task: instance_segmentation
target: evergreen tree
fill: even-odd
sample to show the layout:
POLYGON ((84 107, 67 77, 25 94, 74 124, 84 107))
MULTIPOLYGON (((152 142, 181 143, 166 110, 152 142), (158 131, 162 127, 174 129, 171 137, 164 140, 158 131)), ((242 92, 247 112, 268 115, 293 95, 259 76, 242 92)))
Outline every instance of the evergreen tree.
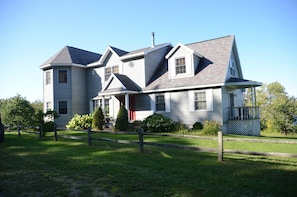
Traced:
POLYGON ((93 115, 92 125, 92 129, 101 130, 103 130, 103 127, 105 123, 104 119, 104 115, 102 110, 101 107, 98 107, 95 111, 93 115))
POLYGON ((125 107, 123 106, 121 106, 117 116, 117 118, 115 126, 115 130, 119 131, 123 131, 127 130, 129 125, 128 118, 128 113, 125 107))

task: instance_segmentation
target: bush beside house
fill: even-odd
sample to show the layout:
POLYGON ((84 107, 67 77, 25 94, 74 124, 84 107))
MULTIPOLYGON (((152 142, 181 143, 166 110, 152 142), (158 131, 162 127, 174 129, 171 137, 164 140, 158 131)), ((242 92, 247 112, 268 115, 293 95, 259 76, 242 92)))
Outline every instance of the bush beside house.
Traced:
POLYGON ((156 114, 156 113, 152 115, 147 117, 143 122, 143 127, 146 131, 148 130, 151 132, 171 132, 174 130, 175 126, 174 122, 169 118, 161 114, 156 114))

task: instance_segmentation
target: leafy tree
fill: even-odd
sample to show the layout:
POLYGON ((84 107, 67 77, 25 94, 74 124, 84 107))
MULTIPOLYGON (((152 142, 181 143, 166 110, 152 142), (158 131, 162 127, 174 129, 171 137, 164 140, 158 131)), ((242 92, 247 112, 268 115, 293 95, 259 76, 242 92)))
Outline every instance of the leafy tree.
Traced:
POLYGON ((272 121, 273 125, 280 131, 287 135, 290 132, 294 132, 296 128, 296 125, 294 125, 295 120, 296 122, 297 112, 297 99, 293 97, 289 97, 286 95, 281 95, 273 100, 270 107, 266 110, 271 113, 270 114, 272 121))
POLYGON ((2 120, 4 124, 9 125, 19 125, 28 126, 34 124, 34 117, 35 111, 29 101, 22 97, 18 94, 18 95, 12 98, 4 100, 1 105, 1 110, 2 120))
MULTIPOLYGON (((261 107, 261 129, 277 130, 286 134, 295 130, 296 130, 294 123, 296 121, 297 113, 297 102, 295 97, 289 97, 285 91, 285 87, 278 82, 274 82, 269 84, 264 84, 257 90, 256 95, 256 105, 261 107)), ((251 98, 250 91, 247 91, 247 94, 245 95, 246 101, 246 105, 249 106, 251 105, 251 98)))
POLYGON ((34 112, 34 116, 32 116, 34 124, 35 125, 39 125, 43 123, 44 121, 43 105, 43 102, 39 100, 37 100, 33 102, 32 101, 31 105, 34 109, 35 113, 34 112))
POLYGON ((92 126, 93 129, 102 130, 105 123, 104 119, 104 115, 102 110, 101 107, 98 107, 95 111, 93 115, 92 126))
POLYGON ((126 106, 121 106, 117 116, 117 119, 115 125, 115 130, 122 131, 123 131, 127 130, 129 125, 128 118, 128 113, 125 107, 126 106))

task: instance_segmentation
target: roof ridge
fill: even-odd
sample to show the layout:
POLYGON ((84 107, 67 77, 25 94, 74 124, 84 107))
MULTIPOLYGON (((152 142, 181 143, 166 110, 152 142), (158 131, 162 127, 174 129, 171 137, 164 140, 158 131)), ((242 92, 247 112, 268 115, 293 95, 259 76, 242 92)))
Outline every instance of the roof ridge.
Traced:
POLYGON ((196 42, 185 44, 185 46, 191 45, 199 43, 208 42, 209 41, 221 39, 229 37, 234 37, 234 35, 225 35, 227 36, 223 36, 215 38, 204 40, 196 42))

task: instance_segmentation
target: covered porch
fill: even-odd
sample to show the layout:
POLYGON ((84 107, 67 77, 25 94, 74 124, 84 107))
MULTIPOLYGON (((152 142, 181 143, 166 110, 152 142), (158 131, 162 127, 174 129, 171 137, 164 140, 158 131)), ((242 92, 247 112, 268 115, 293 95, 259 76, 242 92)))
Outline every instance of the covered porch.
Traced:
POLYGON ((128 113, 128 117, 129 121, 133 121, 136 119, 135 104, 135 99, 136 95, 139 95, 140 89, 132 80, 125 75, 121 75, 116 73, 113 73, 103 86, 103 88, 93 100, 96 101, 96 100, 100 100, 102 104, 99 106, 101 107, 104 114, 105 118, 116 119, 120 106, 125 106, 126 109, 128 113), (108 107, 109 109, 109 114, 105 113, 107 112, 106 108, 108 107), (106 103, 105 105, 107 98, 108 100, 108 106, 106 103))
POLYGON ((229 134, 247 135, 258 136, 260 135, 260 110, 259 106, 256 106, 256 87, 263 85, 261 84, 263 83, 243 79, 235 78, 230 78, 226 83, 226 87, 230 89, 244 89, 248 88, 250 89, 251 97, 250 96, 251 102, 251 106, 244 106, 244 102, 242 102, 243 106, 234 106, 234 103, 233 105, 230 97, 230 105, 228 109, 227 132, 229 134))

